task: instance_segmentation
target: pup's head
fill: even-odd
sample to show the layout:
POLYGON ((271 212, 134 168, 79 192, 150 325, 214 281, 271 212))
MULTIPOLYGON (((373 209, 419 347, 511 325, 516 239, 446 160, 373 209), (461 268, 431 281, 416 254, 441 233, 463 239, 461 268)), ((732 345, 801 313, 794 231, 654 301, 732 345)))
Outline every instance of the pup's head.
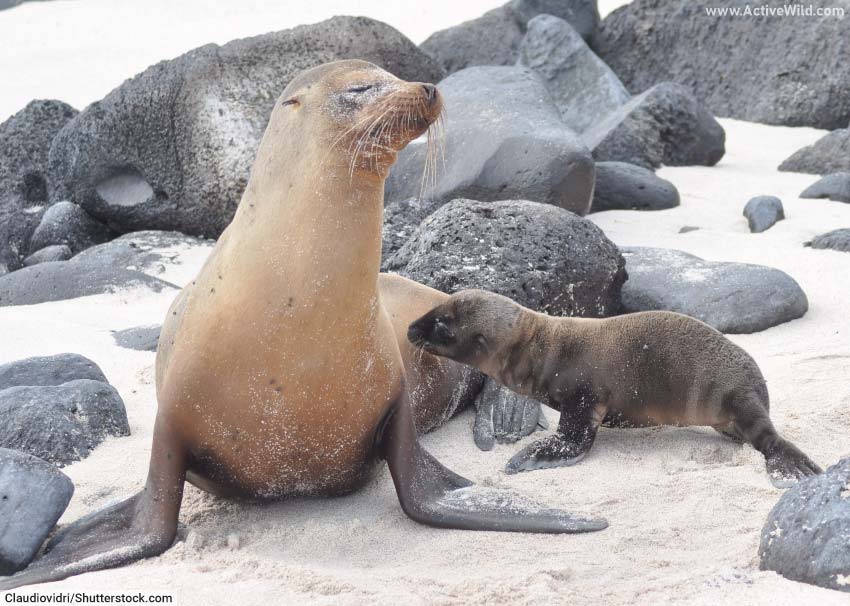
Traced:
POLYGON ((446 301, 412 323, 409 327, 407 336, 411 343, 430 353, 481 368, 506 345, 513 341, 511 336, 522 308, 507 297, 480 290, 465 290, 454 294, 446 301))

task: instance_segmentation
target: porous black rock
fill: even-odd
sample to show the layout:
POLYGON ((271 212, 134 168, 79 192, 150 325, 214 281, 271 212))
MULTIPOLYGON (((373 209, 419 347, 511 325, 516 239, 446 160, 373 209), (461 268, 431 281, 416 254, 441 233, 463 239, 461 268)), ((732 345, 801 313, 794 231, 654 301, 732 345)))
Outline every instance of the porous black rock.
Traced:
POLYGON ((538 15, 528 22, 528 30, 520 46, 518 63, 530 68, 543 80, 557 107, 566 125, 578 133, 582 132, 628 102, 632 96, 611 69, 590 49, 577 31, 567 22, 551 15, 538 15))
POLYGON ((811 145, 800 149, 783 161, 779 167, 779 171, 808 173, 822 175, 850 170, 850 128, 845 128, 832 131, 811 145))
POLYGON ((800 194, 800 198, 813 199, 827 199, 840 202, 850 203, 850 172, 839 172, 824 176, 819 180, 808 187, 800 194))
POLYGON ((67 199, 81 206, 92 216, 120 232, 150 229, 176 230, 193 235, 217 237, 229 223, 244 190, 257 148, 275 103, 291 79, 302 70, 331 61, 356 58, 370 61, 407 80, 435 82, 443 76, 443 69, 404 36, 386 24, 363 17, 337 17, 318 23, 233 41, 221 46, 210 44, 155 65, 117 87, 102 100, 89 106, 59 133, 50 149, 50 175, 55 199, 67 199))
POLYGON ((49 207, 45 212, 30 238, 29 249, 31 253, 38 251, 49 246, 62 245, 68 246, 73 254, 77 253, 91 246, 105 242, 115 235, 107 226, 94 219, 80 207, 68 201, 60 201, 49 207))
POLYGON ((53 463, 63 465, 86 458, 96 446, 108 436, 128 436, 130 431, 123 400, 112 385, 96 380, 78 379, 55 386, 25 386, 11 387, 0 391, 0 447, 19 450, 53 463))
POLYGON ((562 121, 558 111, 541 81, 528 68, 478 66, 457 72, 440 82, 439 87, 449 111, 445 127, 444 152, 426 169, 428 158, 435 159, 422 140, 415 141, 402 150, 386 181, 385 196, 389 202, 418 197, 437 206, 455 198, 470 198, 482 201, 522 199, 552 204, 583 215, 589 210, 594 185, 594 163, 587 147, 562 121))
POLYGON ((593 222, 554 206, 523 200, 491 202, 457 199, 445 205, 425 219, 410 239, 385 264, 385 268, 447 293, 469 288, 480 288, 507 296, 527 307, 554 315, 601 317, 616 314, 620 307, 620 291, 626 276, 618 249, 593 222))
POLYGON ((423 220, 435 210, 440 205, 432 200, 424 201, 420 198, 415 197, 387 203, 384 209, 384 219, 382 231, 382 264, 399 250, 412 235, 423 220))
POLYGON ((850 252, 850 228, 840 228, 817 236, 811 241, 804 244, 815 249, 829 249, 844 252, 850 252))
POLYGON ((622 161, 652 169, 664 165, 676 166, 699 165, 713 166, 722 158, 725 152, 725 133, 722 127, 698 100, 679 84, 661 83, 636 97, 585 131, 582 135, 597 161, 622 161))
POLYGON ((33 456, 13 450, 0 448, 0 575, 10 575, 24 568, 32 561, 48 534, 65 510, 73 494, 74 486, 70 479, 53 465, 33 456))
POLYGON ((759 551, 760 569, 774 571, 789 579, 850 593, 850 456, 827 469, 823 474, 805 478, 784 493, 769 514, 761 533, 759 551))
POLYGON ((31 101, 27 106, 0 125, 0 219, 0 275, 19 268, 28 252, 29 239, 48 203, 48 156, 51 143, 55 136, 77 113, 75 109, 60 101, 48 100, 31 101))
POLYGON ((694 317, 725 333, 740 334, 757 332, 802 317, 808 309, 807 297, 795 280, 782 271, 772 268, 750 264, 707 261, 679 250, 625 246, 622 250, 629 278, 622 290, 622 312, 627 313, 655 310, 673 311, 694 317))
POLYGON ((32 357, 0 365, 0 390, 21 386, 57 386, 74 380, 85 379, 106 383, 107 379, 98 365, 93 361, 81 355, 73 353, 64 353, 51 356, 32 357))
POLYGON ((60 261, 65 261, 71 258, 73 254, 69 246, 64 245, 53 245, 42 248, 23 259, 23 266, 27 267, 41 263, 60 261))
MULTIPOLYGON (((763 123, 831 129, 846 127, 850 119, 850 63, 846 60, 850 35, 850 20, 834 16, 805 16, 758 14, 761 7, 746 0, 634 0, 608 15, 592 38, 591 45, 633 93, 639 93, 660 82, 673 81, 684 86, 716 115, 763 123), (708 10, 735 10, 743 13, 738 16, 708 14, 708 10)), ((836 0, 830 3, 798 4, 791 7, 804 10, 825 6, 850 12, 850 1, 836 0)), ((785 6, 773 4, 774 11, 785 6)))
POLYGON ((610 210, 663 210, 678 206, 680 202, 678 190, 672 183, 655 175, 652 171, 643 167, 621 162, 597 162, 596 167, 596 181, 591 212, 610 210))
POLYGON ((481 65, 513 65, 517 60, 518 50, 526 31, 528 22, 539 14, 548 14, 563 19, 569 23, 587 40, 599 24, 599 15, 596 0, 515 0, 489 11, 480 17, 434 33, 419 46, 437 61, 450 74, 470 66, 481 65))
POLYGON ((785 218, 783 206, 781 200, 774 196, 757 196, 748 201, 743 210, 743 214, 747 219, 750 232, 755 233, 760 233, 770 228, 777 222, 785 218))
POLYGON ((147 325, 112 332, 113 339, 118 346, 123 348, 141 351, 156 351, 158 345, 161 329, 161 325, 147 325))

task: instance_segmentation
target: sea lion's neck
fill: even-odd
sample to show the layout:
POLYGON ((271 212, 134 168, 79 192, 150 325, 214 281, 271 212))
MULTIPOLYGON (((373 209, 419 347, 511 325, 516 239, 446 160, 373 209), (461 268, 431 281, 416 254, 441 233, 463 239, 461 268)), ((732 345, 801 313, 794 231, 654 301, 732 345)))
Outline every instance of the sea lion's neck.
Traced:
POLYGON ((244 267, 255 279, 255 287, 271 297, 311 306, 344 306, 347 310, 360 304, 376 308, 377 282, 380 265, 383 215, 383 179, 379 174, 358 170, 350 173, 346 158, 329 157, 326 149, 318 150, 312 145, 313 151, 283 160, 279 157, 266 158, 268 150, 261 149, 231 230, 239 241, 231 243, 232 257, 250 261, 250 267, 244 267))

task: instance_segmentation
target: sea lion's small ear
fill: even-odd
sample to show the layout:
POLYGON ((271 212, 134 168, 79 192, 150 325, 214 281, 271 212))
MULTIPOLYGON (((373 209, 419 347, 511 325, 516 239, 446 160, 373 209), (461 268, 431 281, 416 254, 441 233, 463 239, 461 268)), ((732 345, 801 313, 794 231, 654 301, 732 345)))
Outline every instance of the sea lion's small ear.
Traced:
POLYGON ((291 105, 296 106, 300 105, 300 100, 296 97, 292 97, 290 98, 285 100, 281 102, 281 105, 284 106, 291 105))

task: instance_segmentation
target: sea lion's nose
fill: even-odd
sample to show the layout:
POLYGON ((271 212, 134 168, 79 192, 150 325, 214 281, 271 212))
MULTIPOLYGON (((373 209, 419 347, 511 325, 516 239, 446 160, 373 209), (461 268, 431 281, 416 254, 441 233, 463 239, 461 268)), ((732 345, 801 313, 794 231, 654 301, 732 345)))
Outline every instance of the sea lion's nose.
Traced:
POLYGON ((426 98, 429 103, 434 101, 437 95, 437 90, 435 85, 431 84, 423 84, 422 87, 425 93, 426 98))

